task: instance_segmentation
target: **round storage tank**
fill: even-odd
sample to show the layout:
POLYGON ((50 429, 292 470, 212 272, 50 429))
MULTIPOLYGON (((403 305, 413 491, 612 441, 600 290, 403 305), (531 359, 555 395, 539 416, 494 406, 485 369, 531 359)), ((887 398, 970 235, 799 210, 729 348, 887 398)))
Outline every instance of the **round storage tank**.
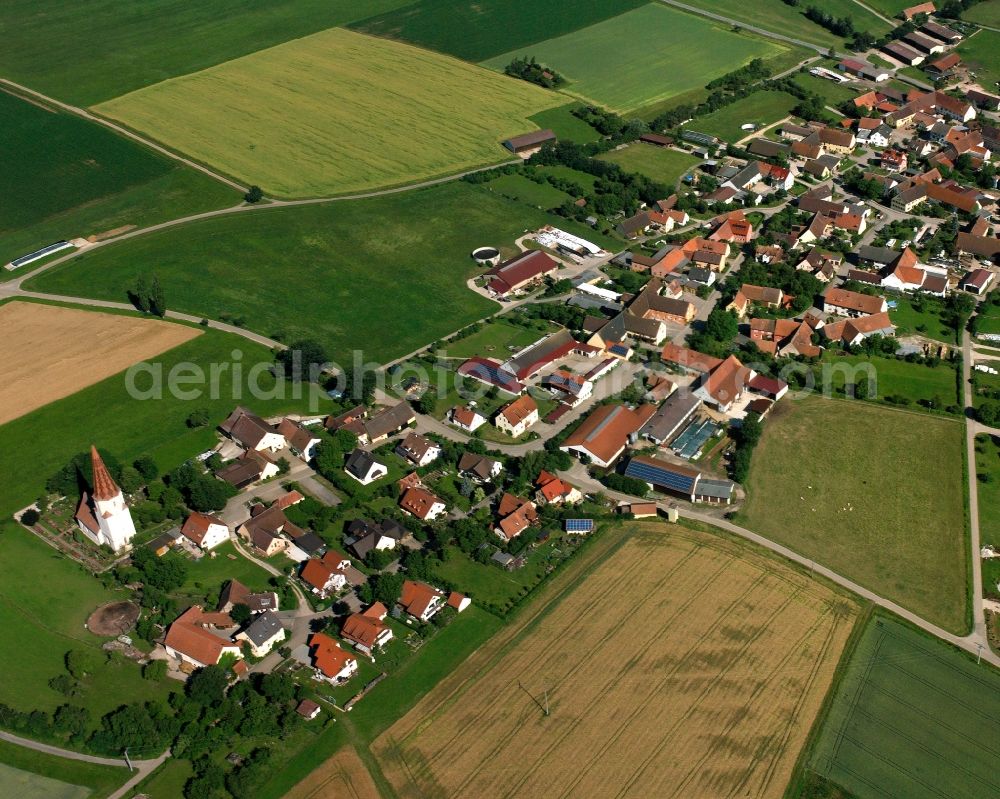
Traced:
POLYGON ((493 247, 480 247, 472 252, 472 257, 480 264, 493 266, 499 263, 500 259, 500 253, 498 249, 493 247))

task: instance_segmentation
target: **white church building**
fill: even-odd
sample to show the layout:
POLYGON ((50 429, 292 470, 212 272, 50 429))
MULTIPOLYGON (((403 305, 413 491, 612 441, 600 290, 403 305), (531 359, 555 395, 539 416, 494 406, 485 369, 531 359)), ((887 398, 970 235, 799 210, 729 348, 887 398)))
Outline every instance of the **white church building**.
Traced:
POLYGON ((92 493, 83 492, 75 517, 80 530, 98 545, 106 544, 116 552, 125 548, 136 534, 136 530, 122 492, 112 478, 96 448, 92 445, 91 452, 93 472, 92 493))

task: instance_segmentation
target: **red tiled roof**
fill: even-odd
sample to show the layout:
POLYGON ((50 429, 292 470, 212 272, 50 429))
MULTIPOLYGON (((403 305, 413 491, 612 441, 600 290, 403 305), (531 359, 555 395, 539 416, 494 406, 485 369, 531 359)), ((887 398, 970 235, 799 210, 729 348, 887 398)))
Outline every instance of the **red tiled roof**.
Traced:
POLYGON ((331 678, 339 674, 350 661, 357 661, 354 656, 340 648, 339 644, 332 638, 322 633, 313 633, 309 640, 309 645, 314 664, 324 675, 331 678))
POLYGON ((95 500, 100 501, 110 500, 120 493, 120 489, 112 478, 95 446, 91 445, 91 455, 93 471, 93 488, 92 495, 95 500))
POLYGON ((403 584, 400 599, 400 603, 409 614, 419 618, 429 607, 435 597, 443 597, 443 593, 425 583, 407 580, 403 584))

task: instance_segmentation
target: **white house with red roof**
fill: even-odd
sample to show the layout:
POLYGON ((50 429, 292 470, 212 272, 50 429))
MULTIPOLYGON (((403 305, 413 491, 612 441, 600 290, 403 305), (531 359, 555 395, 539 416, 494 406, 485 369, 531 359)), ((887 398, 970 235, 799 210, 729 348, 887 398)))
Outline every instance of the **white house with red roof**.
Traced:
POLYGON ((181 528, 181 534, 194 544, 204 551, 214 549, 229 538, 229 527, 220 519, 216 516, 199 512, 193 512, 188 517, 181 528))
POLYGON ((416 581, 406 580, 403 584, 399 603, 407 614, 423 622, 427 621, 444 605, 444 593, 425 583, 416 581))

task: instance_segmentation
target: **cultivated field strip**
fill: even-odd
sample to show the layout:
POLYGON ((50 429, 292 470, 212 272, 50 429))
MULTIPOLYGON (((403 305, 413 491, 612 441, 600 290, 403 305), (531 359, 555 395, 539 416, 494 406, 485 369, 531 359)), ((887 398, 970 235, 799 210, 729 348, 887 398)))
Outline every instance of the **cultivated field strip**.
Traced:
POLYGON ((568 594, 539 617, 476 678, 431 694, 375 744, 386 774, 401 797, 742 796, 780 796, 827 687, 857 610, 832 591, 743 547, 680 528, 656 527, 635 535, 568 594))
POLYGON ((339 799, 379 799, 379 792, 363 762, 353 748, 346 746, 338 751, 321 766, 313 771, 285 795, 284 799, 328 799, 333 796, 339 799))

